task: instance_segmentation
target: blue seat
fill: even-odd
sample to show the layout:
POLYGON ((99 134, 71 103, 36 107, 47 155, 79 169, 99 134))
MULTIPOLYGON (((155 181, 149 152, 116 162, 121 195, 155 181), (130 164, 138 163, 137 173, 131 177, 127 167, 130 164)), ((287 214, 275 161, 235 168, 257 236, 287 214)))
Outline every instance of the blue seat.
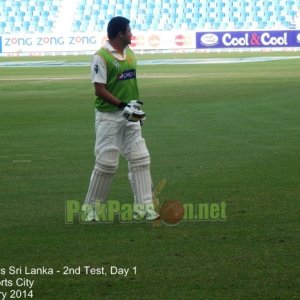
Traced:
POLYGON ((49 14, 49 11, 43 11, 42 13, 42 17, 47 18, 48 18, 49 14))
POLYGON ((293 18, 297 15, 297 12, 292 10, 287 13, 293 18))
POLYGON ((37 30, 38 30, 39 33, 43 33, 44 31, 44 26, 38 26, 37 30))
POLYGON ((267 22, 263 21, 262 20, 259 24, 259 29, 263 29, 267 26, 267 22))
POLYGON ((28 8, 28 12, 31 16, 35 10, 35 6, 29 6, 28 8))
MULTIPOLYGON (((297 14, 298 8, 300 4, 299 0, 266 0, 262 1, 252 0, 212 0, 208 1, 188 0, 163 0, 159 1, 151 0, 140 0, 136 1, 126 0, 79 0, 76 9, 76 16, 72 22, 72 30, 81 32, 89 28, 105 30, 105 27, 109 19, 116 15, 123 15, 131 20, 132 27, 138 30, 165 30, 186 28, 194 30, 206 27, 217 30, 224 27, 227 22, 229 26, 233 26, 238 29, 246 29, 251 28, 251 25, 264 29, 266 28, 271 29, 278 21, 283 27, 291 28, 291 23, 297 14), (138 20, 134 20, 133 16, 138 16, 138 20), (165 20, 165 24, 160 22, 161 19, 165 20)), ((50 32, 53 28, 53 24, 60 8, 58 1, 50 0, 0 0, 1 23, 0 30, 2 33, 6 30, 19 30, 14 27, 19 27, 21 32, 26 32, 30 26, 30 30, 36 29, 39 32, 50 32), (24 20, 31 23, 25 26, 24 20), (32 17, 29 22, 28 17, 32 17)))
POLYGON ((97 23, 97 28, 101 29, 105 28, 104 27, 105 22, 102 20, 98 20, 97 23))
POLYGON ((57 15, 56 14, 58 11, 59 7, 56 5, 55 5, 51 7, 51 12, 53 15, 57 15))
POLYGON ((24 21, 22 25, 24 29, 25 27, 26 29, 27 31, 30 25, 30 22, 28 21, 24 21))
POLYGON ((0 22, 0 33, 4 33, 5 32, 6 24, 5 22, 0 22))
POLYGON ((53 21, 48 21, 50 20, 46 21, 44 30, 46 31, 44 32, 51 32, 53 29, 53 21))
POLYGON ((212 24, 212 28, 215 30, 218 30, 220 27, 221 23, 216 21, 212 24))
POLYGON ((80 20, 75 20, 73 24, 73 30, 75 31, 79 31, 80 30, 81 22, 80 20))
POLYGON ((4 16, 8 16, 8 15, 12 10, 12 8, 10 7, 4 7, 3 14, 4 12, 4 16))

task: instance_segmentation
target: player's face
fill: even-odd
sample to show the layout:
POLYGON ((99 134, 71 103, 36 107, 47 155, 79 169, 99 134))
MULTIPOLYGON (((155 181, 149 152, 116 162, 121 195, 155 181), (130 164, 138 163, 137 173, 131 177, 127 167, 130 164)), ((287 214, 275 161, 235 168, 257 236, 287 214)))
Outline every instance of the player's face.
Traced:
POLYGON ((131 39, 132 35, 130 26, 128 26, 125 33, 123 39, 125 47, 126 46, 130 44, 131 44, 131 39))

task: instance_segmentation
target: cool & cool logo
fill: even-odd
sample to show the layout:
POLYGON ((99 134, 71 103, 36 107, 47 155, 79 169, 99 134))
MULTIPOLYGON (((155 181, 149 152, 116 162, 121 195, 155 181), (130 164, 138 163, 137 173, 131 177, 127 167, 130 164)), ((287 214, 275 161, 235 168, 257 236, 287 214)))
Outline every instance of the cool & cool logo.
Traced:
POLYGON ((287 33, 285 32, 280 36, 272 36, 270 33, 266 32, 260 35, 256 33, 245 33, 244 36, 238 37, 233 37, 231 33, 225 33, 222 38, 222 41, 225 46, 247 46, 251 47, 274 46, 287 46, 288 44, 287 37, 287 33))

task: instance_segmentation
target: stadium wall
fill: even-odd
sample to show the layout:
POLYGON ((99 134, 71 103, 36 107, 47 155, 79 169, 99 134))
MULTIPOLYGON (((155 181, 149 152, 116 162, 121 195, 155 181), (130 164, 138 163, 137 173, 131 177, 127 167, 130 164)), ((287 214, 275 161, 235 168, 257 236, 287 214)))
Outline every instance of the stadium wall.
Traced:
MULTIPOLYGON (((184 52, 207 51, 226 51, 277 50, 300 50, 300 30, 269 30, 261 31, 258 30, 254 31, 171 31, 135 32, 132 38, 132 42, 131 47, 140 53, 155 52, 184 52)), ((43 55, 90 54, 95 52, 107 38, 105 33, 93 33, 60 34, 5 34, 0 37, 0 52, 2 56, 30 56, 43 55)))
POLYGON ((112 16, 121 15, 130 19, 134 35, 131 47, 140 52, 169 52, 222 51, 280 50, 285 49, 299 50, 300 40, 300 0, 207 0, 203 1, 195 0, 52 0, 0 0, 0 56, 9 56, 59 54, 88 54, 97 50, 105 39, 107 25, 112 16))

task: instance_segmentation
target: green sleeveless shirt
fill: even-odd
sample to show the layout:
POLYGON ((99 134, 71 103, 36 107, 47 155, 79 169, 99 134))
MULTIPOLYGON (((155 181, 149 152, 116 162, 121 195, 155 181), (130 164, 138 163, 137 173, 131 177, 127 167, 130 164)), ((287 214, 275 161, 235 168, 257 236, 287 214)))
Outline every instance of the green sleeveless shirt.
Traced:
MULTIPOLYGON (((136 74, 136 70, 137 62, 134 54, 131 49, 127 48, 126 53, 126 58, 124 61, 116 59, 107 49, 101 48, 97 53, 101 56, 106 63, 107 67, 107 80, 106 87, 108 91, 121 101, 128 102, 131 100, 139 100, 139 93, 137 83, 136 74)), ((118 107, 115 106, 105 101, 99 97, 97 97, 95 102, 95 106, 97 110, 105 112, 109 112, 118 111, 118 107)))

